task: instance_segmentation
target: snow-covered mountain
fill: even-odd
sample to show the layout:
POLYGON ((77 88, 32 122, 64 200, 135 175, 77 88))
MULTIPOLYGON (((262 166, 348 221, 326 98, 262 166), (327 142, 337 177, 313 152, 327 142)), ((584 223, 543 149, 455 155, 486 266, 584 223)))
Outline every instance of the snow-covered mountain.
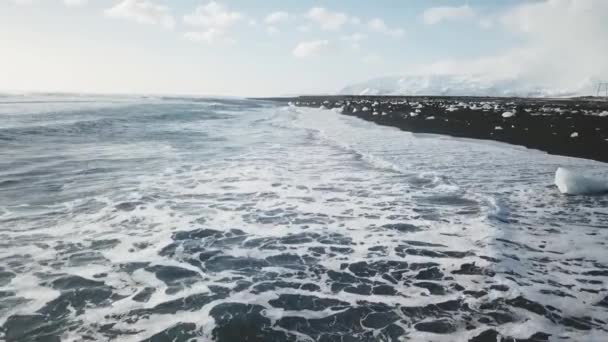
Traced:
POLYGON ((425 95, 458 96, 502 96, 525 97, 562 97, 584 95, 589 95, 592 87, 592 82, 588 79, 567 89, 559 89, 543 87, 518 79, 491 80, 481 77, 457 75, 419 75, 415 76, 399 76, 378 78, 345 87, 338 93, 344 95, 425 95))

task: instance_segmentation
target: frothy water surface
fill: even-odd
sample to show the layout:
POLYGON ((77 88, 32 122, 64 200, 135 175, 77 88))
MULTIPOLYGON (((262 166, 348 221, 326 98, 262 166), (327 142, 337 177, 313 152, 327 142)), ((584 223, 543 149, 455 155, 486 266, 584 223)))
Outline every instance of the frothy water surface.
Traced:
POLYGON ((167 98, 5 98, 0 105, 0 339, 11 341, 60 340, 185 341, 190 339, 228 341, 332 341, 467 340, 493 329, 506 336, 578 341, 600 341, 608 337, 608 252, 608 197, 563 197, 551 183, 557 166, 578 167, 608 178, 606 164, 555 156, 502 144, 407 133, 323 110, 302 109, 246 100, 167 98))

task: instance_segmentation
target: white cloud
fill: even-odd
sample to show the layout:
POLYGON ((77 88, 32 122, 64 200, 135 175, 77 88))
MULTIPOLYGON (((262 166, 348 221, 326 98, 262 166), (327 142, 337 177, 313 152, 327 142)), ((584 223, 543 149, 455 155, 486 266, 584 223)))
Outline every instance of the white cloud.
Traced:
POLYGON ((299 32, 303 32, 304 33, 310 32, 311 28, 309 25, 301 25, 297 27, 297 29, 299 32))
MULTIPOLYGON (((63 3, 67 6, 73 7, 86 5, 85 4, 89 1, 87 0, 62 0, 63 3)), ((38 2, 38 0, 9 0, 11 1, 15 4, 17 5, 21 5, 28 6, 38 2)))
POLYGON ((476 14, 475 10, 468 5, 462 5, 464 6, 453 7, 447 6, 435 7, 427 9, 423 14, 423 20, 425 24, 430 25, 437 24, 443 21, 452 21, 469 19, 473 18, 476 14))
POLYGON ((205 5, 199 6, 195 9, 194 13, 184 16, 184 23, 194 26, 198 26, 221 29, 228 28, 243 19, 243 15, 239 12, 227 10, 224 6, 214 1, 211 1, 205 5))
POLYGON ((152 2, 144 0, 124 0, 109 9, 105 10, 105 14, 110 17, 131 20, 144 24, 157 24, 169 29, 174 27, 174 19, 170 12, 169 8, 165 6, 156 4, 152 2))
POLYGON ((280 29, 276 26, 289 20, 289 14, 284 11, 277 11, 269 14, 265 17, 264 22, 267 26, 265 30, 267 34, 272 35, 276 35, 280 33, 280 29))
POLYGON ((602 0, 548 0, 543 2, 528 3, 518 6, 503 16, 500 21, 509 30, 519 33, 527 40, 527 44, 523 47, 531 57, 532 61, 527 65, 522 66, 525 72, 536 78, 549 80, 566 84, 574 82, 584 77, 597 77, 608 78, 608 26, 606 20, 608 16, 608 1, 602 0))
POLYGON ((287 12, 283 11, 277 11, 267 15, 264 21, 265 21, 266 24, 272 25, 285 22, 289 19, 289 15, 287 12))
POLYGON ((343 13, 330 11, 322 7, 316 7, 311 9, 307 12, 306 17, 312 21, 318 24, 323 30, 334 31, 338 30, 350 20, 349 16, 343 13))
POLYGON ((266 28, 266 32, 270 35, 276 35, 280 33, 280 31, 277 27, 273 26, 269 26, 267 27, 266 28))
POLYGON ((361 48, 361 42, 366 39, 367 39, 367 35, 362 33, 354 33, 349 35, 345 35, 340 38, 341 40, 349 43, 353 49, 357 49, 357 50, 361 48))
POLYGON ((493 28, 495 23, 493 19, 491 18, 481 18, 479 21, 479 26, 484 29, 489 29, 493 28))
POLYGON ((346 35, 342 36, 342 40, 353 42, 359 42, 367 38, 367 35, 362 33, 352 33, 354 34, 346 35))
POLYGON ((195 42, 213 43, 220 40, 223 40, 225 37, 224 31, 213 28, 208 29, 203 31, 190 31, 183 34, 183 37, 188 40, 195 42))
POLYGON ((312 41, 308 41, 302 42, 297 45, 293 51, 293 55, 298 58, 304 58, 318 56, 329 48, 330 44, 329 40, 316 40, 312 41))
POLYGON ((379 64, 383 62, 383 59, 380 55, 376 54, 371 54, 364 56, 362 60, 364 63, 371 64, 379 64))
MULTIPOLYGON (((236 11, 231 11, 215 1, 211 1, 205 5, 198 6, 191 15, 185 15, 183 19, 185 23, 191 26, 200 27, 201 29, 197 31, 190 31, 183 35, 185 38, 192 41, 210 43, 222 40, 231 40, 227 38, 227 30, 239 22, 244 19, 244 15, 236 11)), ((258 25, 254 21, 250 21, 250 25, 258 25)))
POLYGON ((393 29, 388 27, 382 19, 378 18, 374 18, 368 22, 368 28, 372 31, 381 33, 395 37, 399 37, 403 35, 405 30, 397 28, 393 29))
POLYGON ((495 17, 494 25, 518 35, 525 42, 520 45, 492 55, 464 60, 444 60, 412 68, 410 74, 469 75, 475 75, 489 81, 513 80, 520 84, 532 84, 554 89, 567 91, 591 85, 595 79, 608 79, 608 26, 605 21, 608 16, 608 0, 546 0, 520 4, 495 17))
POLYGON ((86 4, 87 2, 87 0, 63 0, 64 4, 71 7, 74 6, 82 6, 86 4))
POLYGON ((30 5, 34 3, 36 1, 34 0, 13 0, 12 2, 16 4, 17 5, 30 5))

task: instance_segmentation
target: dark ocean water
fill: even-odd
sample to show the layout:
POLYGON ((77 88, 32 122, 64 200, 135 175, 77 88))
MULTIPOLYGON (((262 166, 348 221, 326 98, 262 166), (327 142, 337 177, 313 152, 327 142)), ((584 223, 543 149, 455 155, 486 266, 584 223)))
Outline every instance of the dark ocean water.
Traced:
POLYGON ((57 96, 0 96, 0 341, 188 341, 438 341, 495 340, 494 331, 506 336, 557 341, 603 341, 608 339, 608 197, 564 197, 553 185, 553 173, 561 165, 608 178, 607 164, 555 156, 508 145, 402 132, 324 110, 300 109, 260 101, 218 99, 57 96))

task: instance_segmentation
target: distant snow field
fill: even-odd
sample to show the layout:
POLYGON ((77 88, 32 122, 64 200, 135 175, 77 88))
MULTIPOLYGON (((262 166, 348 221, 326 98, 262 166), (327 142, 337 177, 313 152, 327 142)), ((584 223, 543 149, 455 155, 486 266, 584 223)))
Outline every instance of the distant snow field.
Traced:
POLYGON ((589 80, 579 84, 574 84, 567 89, 551 88, 533 84, 516 78, 500 80, 491 80, 480 77, 465 75, 418 75, 416 76, 392 76, 372 79, 364 82, 347 86, 338 92, 342 95, 365 95, 369 96, 380 95, 413 95, 460 96, 502 96, 525 97, 564 97, 586 95, 592 87, 593 82, 589 80))

